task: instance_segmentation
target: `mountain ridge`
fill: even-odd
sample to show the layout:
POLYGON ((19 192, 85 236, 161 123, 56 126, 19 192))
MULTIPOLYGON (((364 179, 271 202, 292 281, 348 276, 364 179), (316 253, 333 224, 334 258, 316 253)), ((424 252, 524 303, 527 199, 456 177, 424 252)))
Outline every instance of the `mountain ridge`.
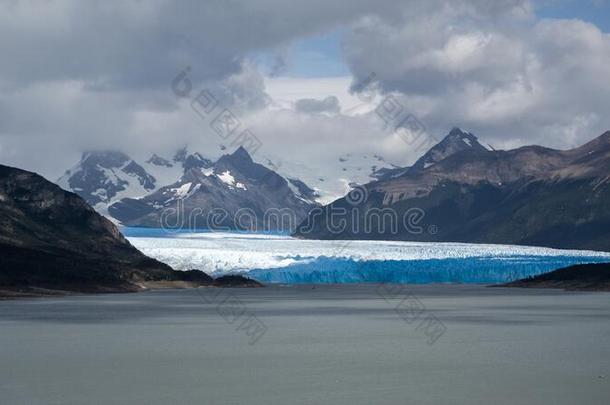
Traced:
MULTIPOLYGON (((177 198, 189 199, 194 193, 215 190, 210 199, 215 203, 209 204, 200 199, 200 205, 209 210, 223 209, 226 204, 233 207, 233 214, 241 207, 254 209, 259 217, 264 215, 262 211, 272 208, 292 210, 295 214, 295 222, 301 220, 310 208, 318 205, 316 200, 320 195, 298 178, 287 179, 270 169, 253 161, 246 149, 240 146, 232 154, 224 154, 214 162, 197 152, 189 153, 187 147, 180 148, 170 161, 154 153, 142 166, 122 152, 112 151, 85 152, 80 162, 57 181, 64 188, 74 191, 89 202, 99 212, 116 221, 128 225, 161 227, 160 212, 177 198), (261 192, 255 194, 252 189, 261 187, 261 192), (264 195, 263 188, 270 195, 264 195), (190 183, 199 189, 191 188, 190 183)), ((274 231, 277 224, 268 224, 274 231)), ((237 228, 233 222, 229 228, 237 228)), ((206 225, 198 222, 197 226, 206 225)))
POLYGON ((176 182, 161 188, 143 198, 125 198, 111 205, 107 211, 115 218, 128 226, 168 227, 167 214, 174 215, 175 227, 193 229, 231 229, 277 231, 292 231, 311 209, 319 205, 312 198, 316 193, 302 182, 297 183, 298 187, 267 167, 255 162, 244 148, 240 147, 230 154, 225 154, 209 166, 197 166, 187 167, 182 177, 176 182), (291 219, 281 215, 292 215, 291 219))
POLYGON ((458 150, 429 166, 418 170, 408 170, 396 177, 372 182, 363 186, 361 191, 367 198, 355 205, 348 195, 324 207, 321 215, 310 215, 297 229, 295 236, 306 238, 335 239, 373 239, 518 244, 526 244, 562 248, 578 248, 598 250, 610 250, 610 131, 581 146, 564 151, 536 146, 526 146, 508 151, 472 150, 458 150), (368 227, 370 232, 366 233, 362 230, 369 220, 366 213, 384 209, 387 219, 395 216, 399 230, 368 227), (325 218, 334 209, 345 209, 345 230, 335 230, 325 218), (420 219, 410 230, 402 221, 416 209, 420 219))

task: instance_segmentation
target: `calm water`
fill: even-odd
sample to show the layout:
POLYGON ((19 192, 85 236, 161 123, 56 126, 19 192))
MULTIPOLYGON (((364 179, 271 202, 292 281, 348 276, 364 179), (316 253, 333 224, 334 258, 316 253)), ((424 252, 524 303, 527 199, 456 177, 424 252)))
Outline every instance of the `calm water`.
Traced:
POLYGON ((0 402, 8 404, 90 403, 319 404, 607 404, 610 397, 610 294, 500 289, 477 286, 423 285, 392 291, 372 285, 300 286, 243 290, 208 290, 162 291, 133 294, 0 302, 0 402), (267 332, 250 334, 248 327, 240 327, 246 319, 259 321, 267 332), (432 329, 420 320, 435 319, 444 329, 432 329))

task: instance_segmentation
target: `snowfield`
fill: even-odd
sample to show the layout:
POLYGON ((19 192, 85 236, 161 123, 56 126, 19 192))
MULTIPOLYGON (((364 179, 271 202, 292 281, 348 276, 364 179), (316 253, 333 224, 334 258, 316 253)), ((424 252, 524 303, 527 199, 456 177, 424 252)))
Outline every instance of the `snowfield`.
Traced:
POLYGON ((132 244, 148 255, 166 263, 179 270, 199 269, 215 275, 231 273, 245 273, 264 282, 300 283, 408 282, 413 283, 448 282, 481 283, 497 283, 538 274, 573 264, 610 261, 610 253, 587 251, 561 250, 545 248, 503 245, 374 241, 326 241, 294 239, 288 236, 238 233, 200 232, 168 233, 162 230, 125 228, 124 232, 132 244))

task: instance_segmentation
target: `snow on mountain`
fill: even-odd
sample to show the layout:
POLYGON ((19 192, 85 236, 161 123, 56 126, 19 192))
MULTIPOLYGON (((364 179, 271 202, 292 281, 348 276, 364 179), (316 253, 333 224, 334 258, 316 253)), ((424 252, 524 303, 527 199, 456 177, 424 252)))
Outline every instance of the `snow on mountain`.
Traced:
POLYGON ((313 167, 301 162, 291 161, 269 155, 262 160, 266 166, 272 168, 279 174, 288 179, 298 179, 311 187, 311 191, 306 198, 311 199, 321 204, 327 204, 345 195, 356 185, 365 184, 378 179, 385 172, 400 169, 398 166, 386 161, 382 156, 375 154, 362 154, 348 153, 338 156, 333 162, 329 162, 323 168, 313 167))
POLYGON ((157 180, 155 190, 160 187, 171 183, 175 181, 175 179, 182 175, 183 170, 182 163, 177 163, 159 156, 154 153, 152 157, 142 164, 142 167, 157 180))
MULTIPOLYGON (((215 176, 227 186, 239 191, 246 191, 248 187, 246 183, 235 180, 233 171, 220 170, 212 159, 221 161, 227 148, 221 144, 219 150, 207 150, 205 156, 185 147, 181 148, 171 155, 154 154, 147 159, 136 161, 121 152, 110 151, 85 153, 80 161, 57 181, 60 186, 77 193, 103 214, 107 215, 108 207, 121 200, 142 198, 176 182, 191 169, 198 169, 203 176, 215 176)), ((400 174, 405 169, 386 161, 381 155, 348 153, 339 156, 322 167, 316 167, 307 163, 264 154, 260 152, 255 157, 264 165, 285 179, 288 187, 295 197, 307 204, 327 204, 345 195, 356 185, 363 184, 392 175, 400 174)))
POLYGON ((126 196, 146 195, 156 187, 157 179, 149 173, 140 165, 123 153, 115 151, 106 151, 102 152, 87 152, 83 154, 80 162, 66 172, 56 183, 62 188, 73 191, 81 196, 91 205, 102 211, 111 202, 126 196))
MULTIPOLYGON (((97 151, 85 152, 78 163, 68 170, 55 182, 62 188, 75 192, 83 198, 100 213, 107 215, 107 208, 115 202, 125 198, 136 198, 145 196, 161 187, 172 183, 183 174, 185 165, 189 157, 185 148, 177 154, 178 160, 169 160, 155 154, 143 163, 138 163, 122 152, 116 151, 97 151)), ((200 155, 192 158, 193 161, 203 159, 200 155)))
POLYGON ((235 152, 223 156, 213 163, 196 154, 183 157, 185 170, 179 180, 144 197, 136 198, 125 198, 109 206, 109 213, 124 224, 136 226, 153 227, 165 226, 165 215, 172 210, 181 213, 174 218, 178 223, 177 227, 245 229, 254 230, 284 231, 293 230, 317 203, 307 197, 313 192, 305 183, 296 179, 287 180, 272 170, 254 161, 243 147, 239 147, 235 152), (281 216, 279 210, 284 210, 281 214, 288 214, 290 218, 281 216), (214 217, 215 212, 220 214, 214 217))
POLYGON ((315 167, 305 162, 285 159, 281 157, 270 155, 263 155, 263 163, 287 179, 296 178, 304 182, 312 188, 315 194, 312 198, 317 202, 323 204, 328 204, 346 195, 354 186, 366 184, 378 180, 386 180, 399 177, 410 170, 414 172, 428 168, 456 153, 468 150, 475 152, 488 151, 472 133, 455 127, 445 138, 426 153, 412 167, 406 167, 387 160, 379 154, 347 153, 337 156, 335 161, 328 162, 322 167, 315 167))

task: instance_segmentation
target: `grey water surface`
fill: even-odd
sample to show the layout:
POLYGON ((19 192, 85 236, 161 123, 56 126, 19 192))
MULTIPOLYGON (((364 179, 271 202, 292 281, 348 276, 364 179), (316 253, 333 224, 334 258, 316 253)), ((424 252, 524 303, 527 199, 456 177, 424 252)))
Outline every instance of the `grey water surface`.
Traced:
POLYGON ((390 289, 379 285, 270 286, 262 289, 211 289, 154 291, 136 294, 81 296, 0 302, 0 403, 13 404, 179 404, 598 404, 610 403, 610 293, 575 293, 559 291, 492 288, 476 285, 416 285, 390 289))

